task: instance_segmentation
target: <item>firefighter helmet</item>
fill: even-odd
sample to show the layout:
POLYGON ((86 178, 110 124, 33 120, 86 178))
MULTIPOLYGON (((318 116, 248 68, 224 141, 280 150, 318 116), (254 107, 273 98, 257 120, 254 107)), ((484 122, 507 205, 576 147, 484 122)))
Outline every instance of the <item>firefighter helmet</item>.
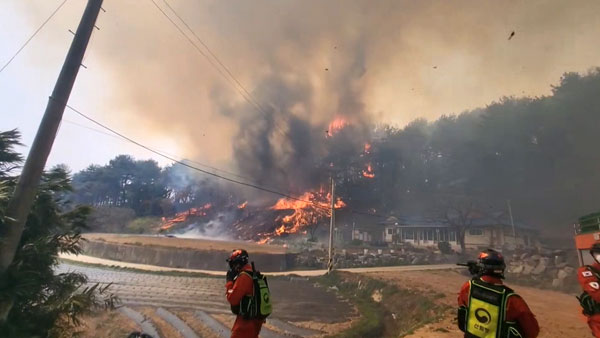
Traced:
POLYGON ((243 266, 247 264, 249 260, 249 256, 246 250, 242 249, 236 249, 231 253, 230 257, 226 260, 229 264, 230 268, 232 268, 237 265, 239 265, 243 266))
POLYGON ((488 249, 481 252, 478 257, 478 264, 480 268, 480 275, 488 275, 501 278, 504 278, 504 271, 506 267, 505 263, 504 258, 502 254, 492 249, 488 249))

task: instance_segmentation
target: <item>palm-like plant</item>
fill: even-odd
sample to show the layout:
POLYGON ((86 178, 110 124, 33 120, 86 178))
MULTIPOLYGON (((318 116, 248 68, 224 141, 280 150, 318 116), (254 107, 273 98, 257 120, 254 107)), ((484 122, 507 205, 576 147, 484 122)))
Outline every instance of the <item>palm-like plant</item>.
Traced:
MULTIPOLYGON (((58 263, 58 254, 64 252, 76 254, 81 252, 81 240, 80 231, 84 226, 90 210, 87 206, 73 206, 64 198, 71 188, 69 174, 64 167, 56 167, 44 174, 33 206, 28 217, 23 235, 16 255, 9 269, 0 276, 0 311, 4 318, 0 318, 0 336, 13 337, 53 337, 72 336, 80 325, 80 318, 97 307, 113 307, 117 298, 107 292, 107 286, 89 285, 86 275, 75 273, 55 274, 54 269, 58 263)), ((14 150, 14 146, 19 145, 19 132, 14 131, 0 132, 0 241, 6 225, 5 211, 17 177, 11 173, 20 166, 21 156, 14 150)))

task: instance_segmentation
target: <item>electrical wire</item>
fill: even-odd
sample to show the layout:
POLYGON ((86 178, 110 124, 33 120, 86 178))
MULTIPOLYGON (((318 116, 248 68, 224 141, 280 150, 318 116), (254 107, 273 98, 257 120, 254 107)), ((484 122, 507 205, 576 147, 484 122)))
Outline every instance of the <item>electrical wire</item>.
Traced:
POLYGON ((235 82, 244 92, 249 98, 251 98, 253 103, 264 113, 266 113, 264 109, 260 104, 253 96, 241 83, 232 73, 227 66, 223 64, 220 60, 204 42, 187 23, 168 2, 167 0, 162 0, 166 5, 186 27, 201 44, 205 47, 208 52, 235 82))
POLYGON ((59 5, 51 14, 25 42, 14 54, 0 69, 0 73, 12 62, 29 43, 43 28, 55 15, 63 6, 67 1, 68 0, 63 0, 63 2, 59 4, 59 5))
MULTIPOLYGON (((166 5, 185 26, 202 45, 221 67, 217 66, 213 61, 175 22, 154 0, 150 0, 163 16, 165 16, 168 20, 179 32, 201 55, 205 57, 212 67, 216 69, 235 90, 250 104, 259 112, 265 115, 265 117, 270 118, 269 114, 257 101, 252 95, 220 60, 187 23, 170 5, 167 1, 163 0, 166 5)), ((289 136, 274 120, 273 124, 278 131, 283 135, 289 137, 289 136)))
MULTIPOLYGON (((157 155, 191 169, 195 170, 214 177, 233 183, 253 188, 291 199, 311 204, 321 208, 330 209, 314 202, 311 201, 292 196, 288 194, 277 191, 273 189, 260 186, 254 183, 250 183, 237 180, 215 173, 196 167, 168 155, 164 154, 130 138, 119 132, 97 121, 86 115, 77 109, 65 103, 66 107, 77 114, 91 122, 103 128, 128 141, 157 155)), ((59 101, 50 96, 51 100, 59 101)))
MULTIPOLYGON (((64 104, 67 108, 89 121, 109 131, 115 135, 125 140, 151 152, 157 155, 191 169, 232 183, 245 186, 297 201, 303 202, 325 210, 330 210, 331 208, 318 203, 293 196, 289 194, 278 191, 274 189, 261 186, 256 183, 250 183, 234 179, 190 165, 190 164, 151 148, 103 124, 88 116, 79 110, 67 104, 64 104)), ((367 212, 355 210, 347 207, 345 210, 351 213, 381 218, 386 218, 385 216, 367 212)), ((224 172, 223 170, 212 167, 215 170, 224 172)), ((50 96, 51 100, 59 101, 50 96)))
MULTIPOLYGON (((183 162, 188 162, 196 164, 200 166, 208 168, 213 170, 222 172, 226 174, 240 178, 245 179, 251 180, 251 178, 247 177, 234 173, 218 168, 199 162, 192 160, 188 159, 184 159, 179 157, 178 159, 183 162)), ((92 128, 88 126, 72 121, 63 118, 61 122, 66 122, 70 124, 96 132, 104 135, 112 137, 119 140, 125 140, 121 137, 113 133, 108 133, 98 129, 92 128)), ((153 151, 168 155, 174 158, 178 156, 162 150, 158 149, 153 149, 153 151)))

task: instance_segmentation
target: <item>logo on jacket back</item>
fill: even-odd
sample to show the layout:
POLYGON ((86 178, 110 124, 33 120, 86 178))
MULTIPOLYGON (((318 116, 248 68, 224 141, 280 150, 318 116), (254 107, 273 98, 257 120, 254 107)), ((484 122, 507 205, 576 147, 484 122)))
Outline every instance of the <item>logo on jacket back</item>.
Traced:
POLYGON ((489 323, 491 320, 491 314, 486 310, 482 308, 479 308, 475 310, 475 317, 480 323, 485 324, 489 323))

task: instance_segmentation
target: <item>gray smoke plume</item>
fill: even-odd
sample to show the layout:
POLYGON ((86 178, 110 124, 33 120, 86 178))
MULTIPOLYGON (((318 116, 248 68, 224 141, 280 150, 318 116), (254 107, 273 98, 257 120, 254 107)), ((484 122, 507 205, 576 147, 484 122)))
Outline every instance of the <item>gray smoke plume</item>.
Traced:
MULTIPOLYGON (((171 141, 181 156, 241 173, 270 186, 297 191, 312 187, 323 173, 313 168, 321 158, 333 158, 338 166, 345 152, 361 147, 368 136, 372 122, 390 122, 404 125, 417 117, 435 118, 441 115, 485 105, 503 95, 541 95, 550 93, 549 85, 566 70, 585 70, 597 61, 600 49, 595 32, 600 29, 600 2, 594 1, 451 1, 368 1, 364 0, 300 1, 193 1, 167 0, 253 96, 265 112, 260 112, 242 98, 232 83, 219 74, 149 1, 106 1, 98 23, 102 30, 95 31, 86 62, 87 69, 78 80, 78 86, 93 88, 83 93, 106 98, 93 111, 102 112, 102 121, 119 126, 133 137, 144 141, 157 139, 171 141), (332 138, 324 137, 330 121, 344 117, 350 126, 332 138), (516 35, 507 41, 510 31, 516 35)), ((78 18, 83 8, 84 2, 72 2, 67 5, 52 27, 62 28, 44 37, 45 41, 62 41, 76 22, 65 25, 66 18, 78 18)), ((33 13, 32 26, 45 11, 31 10, 36 6, 22 1, 22 13, 33 13)), ((156 0, 162 9, 183 27, 164 2, 156 0)), ((38 53, 42 57, 31 62, 44 64, 46 53, 38 53)), ((204 47, 189 34, 198 46, 204 47)))

